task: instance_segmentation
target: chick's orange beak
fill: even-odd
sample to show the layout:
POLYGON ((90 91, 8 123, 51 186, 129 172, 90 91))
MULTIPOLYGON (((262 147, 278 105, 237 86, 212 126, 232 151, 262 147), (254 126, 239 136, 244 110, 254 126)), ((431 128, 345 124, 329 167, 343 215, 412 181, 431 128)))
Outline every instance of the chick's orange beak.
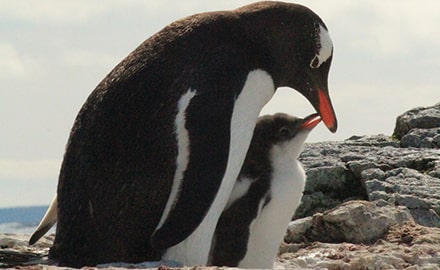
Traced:
POLYGON ((305 118, 303 124, 299 127, 302 129, 307 129, 311 130, 312 129, 321 122, 321 117, 317 114, 316 113, 314 114, 309 116, 305 118))

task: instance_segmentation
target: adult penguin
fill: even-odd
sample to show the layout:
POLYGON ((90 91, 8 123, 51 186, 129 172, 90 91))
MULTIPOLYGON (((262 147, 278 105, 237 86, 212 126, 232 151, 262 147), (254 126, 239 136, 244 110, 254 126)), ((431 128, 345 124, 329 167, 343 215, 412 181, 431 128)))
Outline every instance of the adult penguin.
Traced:
POLYGON ((77 116, 70 134, 60 172, 57 193, 57 214, 58 222, 55 239, 49 255, 61 265, 77 267, 115 261, 135 262, 160 259, 175 260, 187 265, 206 264, 215 225, 227 202, 245 157, 260 110, 271 98, 278 87, 287 86, 299 91, 311 102, 330 131, 336 132, 337 122, 328 93, 327 78, 332 58, 333 46, 324 22, 312 10, 300 5, 278 2, 259 2, 231 11, 201 13, 174 22, 146 40, 108 74, 90 95, 77 116))

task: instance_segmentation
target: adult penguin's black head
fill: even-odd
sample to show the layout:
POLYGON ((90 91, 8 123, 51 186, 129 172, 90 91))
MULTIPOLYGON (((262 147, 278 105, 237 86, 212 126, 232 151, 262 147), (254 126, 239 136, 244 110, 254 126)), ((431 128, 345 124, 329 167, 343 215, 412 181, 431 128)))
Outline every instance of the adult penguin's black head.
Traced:
POLYGON ((333 44, 326 26, 319 16, 306 7, 297 4, 269 1, 271 2, 261 2, 242 7, 236 11, 241 17, 244 30, 261 43, 256 46, 261 46, 262 51, 266 52, 270 63, 269 70, 274 80, 276 87, 291 87, 298 91, 307 98, 318 112, 327 128, 334 133, 337 129, 337 121, 328 91, 328 76, 333 54, 333 44))

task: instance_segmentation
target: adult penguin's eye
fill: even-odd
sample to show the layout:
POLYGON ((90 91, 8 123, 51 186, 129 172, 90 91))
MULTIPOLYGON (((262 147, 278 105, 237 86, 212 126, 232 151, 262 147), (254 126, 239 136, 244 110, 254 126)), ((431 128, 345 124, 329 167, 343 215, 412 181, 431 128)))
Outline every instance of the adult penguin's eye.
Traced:
POLYGON ((311 59, 310 66, 312 68, 318 68, 320 64, 319 60, 319 56, 317 55, 316 54, 312 60, 311 59))

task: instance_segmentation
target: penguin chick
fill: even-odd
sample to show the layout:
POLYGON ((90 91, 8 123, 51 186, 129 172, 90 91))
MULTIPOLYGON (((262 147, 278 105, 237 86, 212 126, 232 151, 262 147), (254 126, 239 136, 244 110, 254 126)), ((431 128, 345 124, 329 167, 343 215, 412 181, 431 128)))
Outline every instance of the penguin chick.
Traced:
POLYGON ((222 214, 217 225, 210 254, 210 264, 218 266, 231 266, 243 268, 272 268, 281 241, 285 233, 287 226, 300 202, 306 179, 305 173, 298 159, 308 134, 322 120, 316 113, 303 119, 279 113, 272 116, 266 116, 260 117, 255 129, 252 141, 242 168, 225 209, 222 214))

